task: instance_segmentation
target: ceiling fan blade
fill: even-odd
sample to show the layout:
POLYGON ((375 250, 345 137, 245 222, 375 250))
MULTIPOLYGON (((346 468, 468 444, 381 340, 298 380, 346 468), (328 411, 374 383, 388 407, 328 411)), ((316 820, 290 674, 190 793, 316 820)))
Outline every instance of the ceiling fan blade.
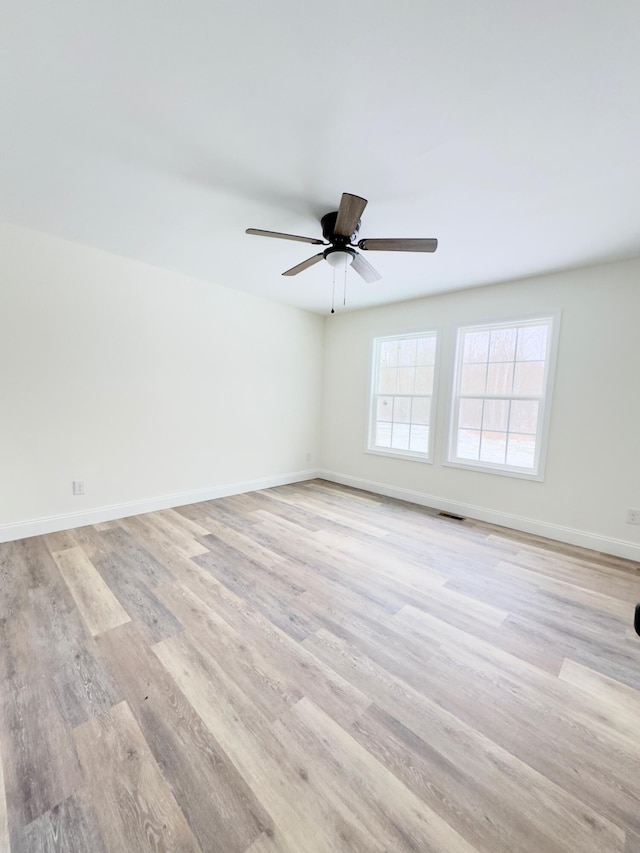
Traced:
POLYGON ((361 255, 356 253, 355 257, 352 262, 351 267, 354 271, 362 277, 365 282, 370 283, 376 282, 382 278, 375 268, 361 255))
POLYGON ((350 238, 355 231, 357 227, 363 212, 367 204, 367 200, 358 196, 343 192, 334 229, 336 235, 350 238))
POLYGON ((384 251, 427 252, 435 252, 438 245, 438 239, 428 239, 398 238, 400 239, 361 239, 358 243, 358 248, 363 250, 384 251))
POLYGON ((246 234, 297 241, 317 245, 329 245, 319 238, 313 238, 294 235, 280 232, 276 232, 250 228, 246 230, 246 234))
POLYGON ((317 263, 323 259, 324 253, 322 252, 308 259, 288 270, 281 274, 284 276, 291 276, 296 275, 301 272, 317 263))

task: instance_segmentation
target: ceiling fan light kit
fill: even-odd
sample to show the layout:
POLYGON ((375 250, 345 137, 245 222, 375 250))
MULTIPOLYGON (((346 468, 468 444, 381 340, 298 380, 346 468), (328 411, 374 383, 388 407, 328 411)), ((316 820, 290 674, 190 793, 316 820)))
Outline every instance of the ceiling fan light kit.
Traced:
POLYGON ((329 265, 336 269, 342 269, 353 264, 357 252, 349 247, 339 248, 330 247, 323 252, 323 256, 329 265))
POLYGON ((367 251, 433 252, 437 249, 438 241, 434 238, 368 238, 357 240, 361 222, 361 216, 368 202, 364 198, 348 193, 343 193, 338 210, 324 215, 320 221, 324 240, 283 233, 250 228, 245 231, 248 234, 289 240, 330 247, 282 273, 286 277, 296 275, 324 259, 333 269, 345 269, 349 266, 368 283, 380 280, 381 276, 375 269, 356 249, 367 251))

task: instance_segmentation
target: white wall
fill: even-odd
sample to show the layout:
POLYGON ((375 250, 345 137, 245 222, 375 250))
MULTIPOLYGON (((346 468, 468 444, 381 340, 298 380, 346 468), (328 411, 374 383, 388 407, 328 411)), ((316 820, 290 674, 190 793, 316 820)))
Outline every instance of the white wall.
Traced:
MULTIPOLYGON (((80 523, 99 518, 92 510, 130 504, 130 511, 163 504, 159 499, 203 491, 201 498, 256 481, 282 482, 318 466, 323 334, 321 317, 13 226, 0 226, 0 540, 80 523), (85 480, 86 496, 72 496, 72 480, 85 480), (23 523, 45 519, 40 525, 23 523)), ((125 515, 116 509, 101 515, 125 515)))
POLYGON ((328 318, 325 329, 324 415, 322 460, 327 476, 336 480, 510 526, 640 559, 640 528, 626 524, 626 508, 640 508, 640 261, 636 260, 465 291, 328 318), (545 479, 542 483, 443 466, 453 354, 455 326, 547 314, 561 311, 559 346, 545 479), (441 329, 441 356, 434 464, 376 456, 364 453, 368 400, 371 339, 375 337, 436 327, 441 329))

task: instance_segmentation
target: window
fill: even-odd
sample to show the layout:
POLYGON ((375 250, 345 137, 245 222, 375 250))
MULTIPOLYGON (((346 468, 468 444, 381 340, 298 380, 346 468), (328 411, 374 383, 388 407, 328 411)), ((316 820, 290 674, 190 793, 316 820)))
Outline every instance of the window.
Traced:
POLYGON ((431 459, 431 447, 432 399, 433 393, 437 335, 435 331, 415 334, 380 338, 374 340, 371 404, 369 428, 368 451, 373 452, 424 460, 431 459))
POLYGON ((553 318, 549 317, 515 323, 459 328, 458 337, 448 463, 532 478, 541 478, 543 447, 548 417, 548 404, 553 346, 553 318))

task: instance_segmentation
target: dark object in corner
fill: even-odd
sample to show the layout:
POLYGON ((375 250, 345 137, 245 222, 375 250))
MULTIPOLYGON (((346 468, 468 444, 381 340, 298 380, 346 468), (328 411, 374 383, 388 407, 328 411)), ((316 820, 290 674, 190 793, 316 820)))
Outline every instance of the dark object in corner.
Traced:
POLYGON ((638 635, 640 635, 640 603, 636 605, 635 614, 634 627, 638 635))

